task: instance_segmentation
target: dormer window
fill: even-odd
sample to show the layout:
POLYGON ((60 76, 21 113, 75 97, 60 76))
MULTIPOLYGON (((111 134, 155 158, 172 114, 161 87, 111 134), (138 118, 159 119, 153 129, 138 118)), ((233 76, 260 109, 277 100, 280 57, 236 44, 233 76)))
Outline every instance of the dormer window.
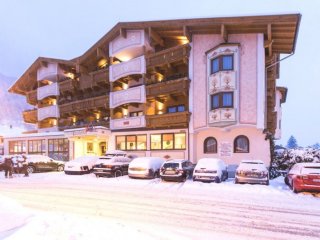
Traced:
POLYGON ((220 71, 228 71, 233 70, 234 66, 233 61, 233 55, 221 55, 217 57, 212 59, 211 62, 211 74, 213 74, 220 71))

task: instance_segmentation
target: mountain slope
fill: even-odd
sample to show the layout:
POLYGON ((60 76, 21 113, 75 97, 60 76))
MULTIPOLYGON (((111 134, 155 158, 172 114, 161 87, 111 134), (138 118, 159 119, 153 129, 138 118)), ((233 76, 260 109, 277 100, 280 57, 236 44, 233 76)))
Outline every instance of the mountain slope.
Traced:
POLYGON ((26 101, 25 97, 20 95, 14 94, 8 92, 9 87, 12 86, 16 79, 12 77, 8 77, 0 73, 0 125, 14 126, 19 127, 24 127, 25 125, 23 121, 22 112, 23 111, 29 109, 33 109, 31 108, 33 107, 26 103, 26 101))

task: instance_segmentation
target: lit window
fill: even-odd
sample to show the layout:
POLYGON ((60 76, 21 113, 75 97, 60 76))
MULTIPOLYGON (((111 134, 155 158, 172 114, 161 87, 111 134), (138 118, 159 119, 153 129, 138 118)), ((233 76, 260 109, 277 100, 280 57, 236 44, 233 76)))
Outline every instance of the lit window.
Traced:
POLYGON ((186 147, 185 142, 186 144, 186 137, 185 133, 176 133, 178 134, 174 134, 174 148, 177 149, 185 149, 186 147))
POLYGON ((163 134, 162 137, 162 145, 163 149, 173 149, 173 134, 163 134))
POLYGON ((242 135, 241 135, 237 137, 236 137, 234 141, 234 152, 237 153, 249 153, 249 140, 246 136, 242 135))
POLYGON ((213 137, 209 137, 205 139, 204 144, 204 153, 217 153, 217 142, 215 138, 213 137))
POLYGON ((186 134, 184 133, 167 133, 163 134, 155 134, 151 135, 151 150, 166 150, 181 149, 185 149, 186 147, 186 134))
POLYGON ((146 150, 146 146, 147 144, 146 139, 147 139, 146 135, 130 135, 128 136, 116 136, 116 149, 119 150, 128 150, 132 151, 137 150, 146 150))
POLYGON ((154 150, 161 149, 161 136, 163 135, 159 134, 155 134, 157 135, 151 135, 151 149, 154 150))
POLYGON ((126 149, 129 150, 136 150, 136 136, 126 136, 126 149))

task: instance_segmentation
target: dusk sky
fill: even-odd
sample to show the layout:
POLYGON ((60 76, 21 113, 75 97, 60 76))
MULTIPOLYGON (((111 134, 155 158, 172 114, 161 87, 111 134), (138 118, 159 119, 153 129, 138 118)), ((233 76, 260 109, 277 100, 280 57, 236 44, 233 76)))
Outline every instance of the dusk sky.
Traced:
MULTIPOLYGON (((285 145, 290 135, 294 135, 301 146, 311 145, 320 141, 320 105, 318 101, 320 85, 320 60, 317 56, 320 21, 319 13, 320 1, 310 0, 267 0, 263 1, 251 0, 226 0, 222 1, 214 0, 174 0, 151 1, 147 0, 107 0, 92 0, 88 1, 76 0, 62 0, 48 1, 30 0, 26 1, 12 0, 0 0, 0 73, 7 76, 19 78, 34 61, 38 56, 66 59, 71 59, 83 54, 118 22, 189 18, 260 15, 295 13, 301 13, 302 17, 295 54, 281 63, 280 68, 280 78, 276 85, 288 87, 287 102, 283 105, 282 138, 279 142, 285 145)), ((7 90, 1 89, 0 94, 7 90)))

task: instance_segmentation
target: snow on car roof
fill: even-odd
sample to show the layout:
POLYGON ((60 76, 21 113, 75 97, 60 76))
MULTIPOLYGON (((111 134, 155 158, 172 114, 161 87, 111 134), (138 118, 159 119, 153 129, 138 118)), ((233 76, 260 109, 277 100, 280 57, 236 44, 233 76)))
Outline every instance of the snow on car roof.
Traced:
POLYGON ((172 159, 165 162, 168 163, 180 163, 185 161, 189 161, 185 159, 172 159))
POLYGON ((71 161, 75 162, 73 161, 79 162, 93 159, 97 159, 100 157, 98 156, 79 156, 81 157, 77 157, 77 158, 71 161))

